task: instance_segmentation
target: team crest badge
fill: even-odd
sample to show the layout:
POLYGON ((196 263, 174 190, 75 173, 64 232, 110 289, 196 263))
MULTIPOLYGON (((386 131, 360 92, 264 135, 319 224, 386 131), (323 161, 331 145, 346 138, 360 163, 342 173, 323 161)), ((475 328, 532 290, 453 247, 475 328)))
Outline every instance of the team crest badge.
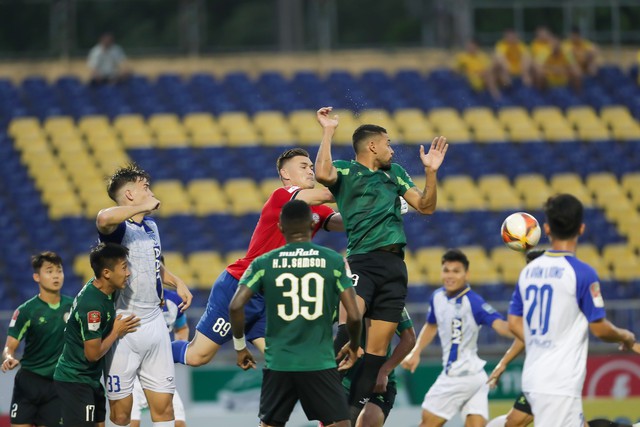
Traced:
POLYGON ((590 285, 590 291, 595 308, 596 307, 600 308, 604 307, 604 301, 602 297, 599 282, 595 282, 590 285))
POLYGON ((101 323, 101 315, 99 311, 91 311, 87 313, 88 330, 93 331, 98 331, 99 328, 101 323))
POLYGON ((313 213, 312 216, 313 225, 314 227, 320 222, 320 218, 319 214, 315 213, 313 213))

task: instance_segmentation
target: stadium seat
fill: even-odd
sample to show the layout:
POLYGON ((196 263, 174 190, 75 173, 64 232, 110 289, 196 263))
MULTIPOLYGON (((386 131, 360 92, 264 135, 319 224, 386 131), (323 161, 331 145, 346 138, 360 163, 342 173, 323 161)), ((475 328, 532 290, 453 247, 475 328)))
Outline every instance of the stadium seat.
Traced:
POLYGON ((88 256, 86 254, 82 254, 75 257, 73 263, 73 270, 83 281, 85 283, 94 277, 94 273, 91 267, 88 256))
POLYGON ((602 120, 610 129, 615 140, 622 141, 632 141, 640 139, 640 126, 636 120, 631 115, 626 106, 605 106, 600 112, 602 120))
POLYGON ((175 114, 161 113, 149 116, 148 124, 155 137, 156 146, 162 148, 181 147, 185 147, 189 145, 189 141, 184 128, 175 114))
POLYGON ((506 176, 502 175, 484 175, 478 179, 478 187, 487 202, 489 209, 498 211, 503 210, 514 210, 520 208, 522 205, 517 193, 511 185, 506 176))
MULTIPOLYGON (((321 133, 319 125, 316 119, 316 113, 311 110, 297 110, 291 112, 288 117, 290 126, 295 136, 296 142, 304 146, 319 144, 321 137, 321 133)), ((342 127, 342 118, 340 118, 340 127, 342 127)))
POLYGON ((585 207, 591 206, 592 202, 590 194, 588 190, 583 183, 581 178, 577 174, 569 173, 561 173, 553 176, 550 181, 550 186, 555 193, 569 193, 573 195, 581 201, 585 207))
POLYGON ((427 119, 421 110, 417 109, 400 109, 395 111, 393 116, 401 136, 399 138, 403 142, 407 144, 428 144, 435 136, 435 132, 427 119))
POLYGON ((552 142, 557 142, 572 141, 576 139, 576 135, 571 125, 563 115, 561 110, 557 107, 536 107, 532 113, 532 118, 541 129, 545 140, 552 142))
POLYGON ((617 201, 626 197, 623 192, 622 188, 619 184, 616 176, 609 172, 592 173, 586 177, 585 182, 587 188, 593 196, 596 204, 603 208, 607 208, 608 204, 617 202, 617 201))
MULTIPOLYGON (((352 111, 344 109, 334 109, 331 114, 334 115, 338 115, 340 124, 334 134, 333 141, 335 145, 345 145, 347 146, 352 145, 352 136, 357 127, 361 124, 355 117, 352 111)), ((321 138, 321 130, 318 128, 318 137, 321 138)))
POLYGON ((547 183, 543 175, 537 174, 523 174, 515 178, 514 182, 514 186, 516 190, 520 195, 523 201, 523 207, 526 209, 541 209, 544 204, 553 193, 553 191, 547 183))
POLYGON ((497 270, 502 283, 512 285, 516 284, 518 280, 521 271, 525 265, 525 258, 524 254, 515 251, 504 246, 497 246, 490 251, 490 259, 497 270))
POLYGON ((230 179, 223 185, 223 190, 230 202, 231 213, 237 215, 256 212, 260 212, 262 208, 263 202, 262 194, 252 179, 230 179))
POLYGON ((194 276, 194 280, 193 285, 199 289, 210 289, 216 278, 226 267, 219 253, 212 251, 204 251, 202 252, 193 252, 187 256, 187 262, 194 276))
POLYGON ((362 124, 372 124, 380 126, 386 129, 388 134, 393 141, 400 138, 400 133, 393 118, 385 110, 377 109, 361 110, 357 117, 361 125, 362 124))
POLYGON ((469 176, 460 175, 458 176, 449 176, 442 181, 442 187, 448 196, 451 202, 450 206, 452 210, 457 212, 475 209, 480 210, 485 209, 486 204, 479 190, 473 181, 469 176))
POLYGON ((137 114, 130 114, 128 115, 121 115, 115 118, 113 125, 118 132, 125 148, 129 149, 134 148, 150 148, 153 144, 153 139, 149 129, 143 120, 142 116, 137 114))
POLYGON ((411 286, 415 286, 424 285, 426 282, 426 278, 422 267, 419 262, 415 260, 413 256, 409 250, 405 250, 405 263, 407 268, 408 276, 408 282, 411 286))
POLYGON ((598 275, 601 280, 610 280, 610 272, 609 268, 603 259, 595 245, 587 243, 581 243, 578 247, 576 252, 576 256, 581 260, 593 267, 597 271, 598 275))
POLYGON ((153 183, 152 188, 151 188, 155 196, 161 203, 160 207, 158 210, 158 216, 162 217, 166 217, 174 215, 187 215, 192 213, 191 201, 188 196, 182 183, 182 182, 175 180, 166 180, 153 183))
POLYGON ((167 269, 177 276, 181 278, 188 286, 196 281, 192 270, 185 260, 182 254, 178 252, 168 251, 163 251, 164 261, 164 265, 166 265, 167 269))
POLYGON ((640 207, 640 172, 631 172, 633 173, 628 173, 622 176, 621 183, 623 190, 627 193, 635 207, 638 208, 640 207))
POLYGON ((254 127, 247 114, 243 112, 227 112, 221 114, 218 118, 218 122, 226 136, 229 145, 234 146, 256 145, 259 141, 259 137, 254 127))
POLYGON ((186 115, 183 120, 183 124, 191 139, 192 146, 197 147, 205 147, 220 146, 224 144, 224 140, 221 129, 210 113, 191 113, 186 115))
POLYGON ((244 250, 236 250, 227 252, 224 257, 224 262, 225 266, 235 263, 238 259, 243 258, 246 254, 246 249, 242 249, 244 250))
POLYGON ((272 146, 293 145, 294 143, 294 137, 287 120, 282 112, 276 111, 262 111, 256 113, 253 118, 253 122, 257 131, 261 134, 263 144, 272 146))
POLYGON ((263 198, 263 202, 267 200, 275 190, 282 187, 282 181, 278 178, 268 178, 261 181, 259 185, 263 198))
POLYGON ((217 181, 210 179, 197 179, 189 182, 187 186, 187 192, 194 206, 194 214, 198 216, 204 216, 212 214, 228 212, 228 201, 225 195, 217 181))
POLYGON ((451 108, 440 108, 431 110, 428 114, 428 119, 435 129, 437 134, 446 136, 448 142, 453 143, 471 142, 471 136, 467 126, 455 109, 451 108))
POLYGON ((433 286, 441 286, 442 282, 441 277, 441 259, 446 250, 446 248, 440 246, 438 247, 432 247, 422 248, 415 251, 414 256, 415 261, 419 264, 426 273, 426 283, 433 286))

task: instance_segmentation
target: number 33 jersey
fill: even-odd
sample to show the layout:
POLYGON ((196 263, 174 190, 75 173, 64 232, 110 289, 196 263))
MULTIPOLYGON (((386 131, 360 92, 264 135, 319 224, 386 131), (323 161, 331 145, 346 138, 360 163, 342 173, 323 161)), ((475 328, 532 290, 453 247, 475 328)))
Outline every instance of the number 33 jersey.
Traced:
POLYGON ((523 321, 526 352, 522 381, 523 391, 538 393, 580 397, 586 373, 586 363, 588 347, 588 323, 605 318, 604 302, 600 292, 600 286, 597 274, 593 268, 578 259, 570 252, 548 251, 525 267, 521 273, 510 304, 509 314, 523 317, 523 321))

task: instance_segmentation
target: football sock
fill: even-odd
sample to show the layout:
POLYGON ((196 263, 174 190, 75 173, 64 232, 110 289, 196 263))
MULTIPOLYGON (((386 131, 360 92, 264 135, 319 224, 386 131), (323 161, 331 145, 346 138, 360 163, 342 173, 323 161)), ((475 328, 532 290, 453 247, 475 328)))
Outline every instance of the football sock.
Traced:
POLYGON ((107 422, 107 426, 112 427, 130 427, 130 423, 126 425, 122 426, 115 424, 110 418, 107 422))
POLYGON ((171 342, 173 359, 174 363, 179 363, 185 365, 187 365, 186 359, 186 355, 187 349, 189 342, 179 340, 171 342))
POLYGON ((506 421, 507 415, 502 415, 500 416, 495 418, 490 421, 489 422, 486 426, 487 427, 503 427, 506 425, 506 421))
POLYGON ((169 420, 171 421, 152 422, 152 426, 155 427, 174 427, 175 425, 175 420, 169 420))

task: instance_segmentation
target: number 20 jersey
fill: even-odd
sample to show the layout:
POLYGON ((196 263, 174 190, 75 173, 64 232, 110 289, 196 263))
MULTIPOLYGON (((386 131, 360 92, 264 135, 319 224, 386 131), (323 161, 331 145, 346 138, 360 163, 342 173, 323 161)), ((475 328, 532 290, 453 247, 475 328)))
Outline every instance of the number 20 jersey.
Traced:
POLYGON ((510 304, 509 314, 523 317, 526 354, 522 379, 522 391, 546 394, 580 397, 586 373, 586 363, 588 347, 588 323, 605 318, 604 302, 600 292, 599 279, 594 269, 587 264, 579 260, 570 252, 548 251, 525 267, 521 273, 510 304))
POLYGON ((263 293, 266 310, 266 337, 265 360, 267 368, 276 371, 314 371, 335 368, 336 364, 333 346, 333 315, 338 305, 340 295, 345 289, 353 286, 351 278, 347 274, 343 257, 333 250, 308 242, 288 243, 281 248, 267 253, 255 259, 242 277, 239 284, 248 286, 254 293, 263 293))

